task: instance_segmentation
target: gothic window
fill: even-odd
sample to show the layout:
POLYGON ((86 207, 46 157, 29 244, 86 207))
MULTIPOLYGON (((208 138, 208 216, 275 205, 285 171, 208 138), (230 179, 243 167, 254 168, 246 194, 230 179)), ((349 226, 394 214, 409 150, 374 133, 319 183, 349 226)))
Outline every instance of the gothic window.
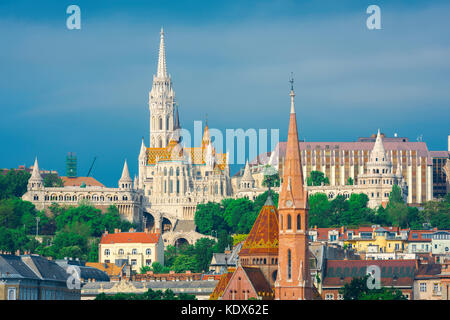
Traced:
POLYGON ((166 119, 166 130, 169 130, 169 115, 166 119))
POLYGON ((285 229, 284 228, 283 221, 283 215, 280 215, 280 220, 281 230, 285 229))
POLYGON ((302 229, 301 226, 301 216, 299 213, 297 216, 297 230, 301 230, 302 229))
POLYGON ((171 167, 169 171, 169 175, 172 176, 173 176, 173 168, 171 167))
POLYGON ((164 176, 167 176, 167 168, 164 168, 164 176))
POLYGON ((180 170, 177 166, 176 171, 176 176, 179 176, 180 172, 180 170))
POLYGON ((126 195, 125 194, 122 198, 123 201, 129 200, 128 199, 126 195))
POLYGON ((287 277, 289 280, 292 279, 292 266, 291 255, 291 251, 292 250, 288 249, 288 256, 287 273, 287 277))
POLYGON ((180 184, 178 179, 177 178, 176 185, 176 193, 179 193, 180 191, 180 184))
POLYGON ((290 230, 292 229, 291 222, 291 216, 292 215, 288 214, 287 219, 287 229, 290 230))
POLYGON ((160 116, 159 121, 159 128, 157 129, 162 130, 162 119, 160 116))
POLYGON ((36 195, 34 195, 34 199, 35 201, 39 200, 39 197, 36 195))
POLYGON ((173 182, 171 179, 169 182, 169 193, 173 193, 173 182))

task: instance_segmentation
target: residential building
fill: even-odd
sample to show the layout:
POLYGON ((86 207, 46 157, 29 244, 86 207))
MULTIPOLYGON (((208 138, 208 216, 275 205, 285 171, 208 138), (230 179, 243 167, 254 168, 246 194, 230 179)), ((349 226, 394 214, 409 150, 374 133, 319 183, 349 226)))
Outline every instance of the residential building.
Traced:
POLYGON ((139 273, 141 268, 145 266, 151 266, 153 262, 158 262, 164 265, 164 246, 161 235, 158 233, 150 233, 147 229, 143 232, 138 232, 131 230, 128 232, 121 232, 121 230, 116 229, 114 233, 105 232, 102 236, 99 246, 99 262, 104 263, 116 263, 117 260, 123 261, 124 259, 131 266, 131 270, 135 273, 139 273))
POLYGON ((435 231, 431 236, 431 251, 433 255, 449 255, 450 253, 450 232, 448 231, 435 231))
POLYGON ((80 287, 77 288, 75 282, 73 288, 68 287, 69 274, 64 269, 54 262, 43 257, 35 255, 23 255, 19 256, 13 255, 0 254, 0 300, 80 300, 80 287))

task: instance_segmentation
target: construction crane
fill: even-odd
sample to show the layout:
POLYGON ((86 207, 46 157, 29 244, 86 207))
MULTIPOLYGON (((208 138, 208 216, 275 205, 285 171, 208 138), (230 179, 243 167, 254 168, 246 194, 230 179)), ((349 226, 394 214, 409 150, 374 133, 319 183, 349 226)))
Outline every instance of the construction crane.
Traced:
POLYGON ((86 176, 87 177, 89 177, 90 174, 94 164, 96 160, 97 156, 95 156, 92 163, 86 176))

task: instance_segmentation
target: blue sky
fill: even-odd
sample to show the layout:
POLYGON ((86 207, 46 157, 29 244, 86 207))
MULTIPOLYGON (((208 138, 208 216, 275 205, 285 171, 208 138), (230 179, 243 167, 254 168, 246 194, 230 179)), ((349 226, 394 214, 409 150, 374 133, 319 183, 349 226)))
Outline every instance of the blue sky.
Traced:
POLYGON ((194 120, 204 120, 207 112, 209 126, 223 130, 227 128, 279 128, 281 141, 286 137, 289 113, 289 75, 294 72, 297 116, 301 138, 311 141, 354 141, 360 136, 369 136, 379 128, 391 137, 395 132, 412 140, 422 134, 430 150, 446 150, 449 132, 450 89, 450 4, 446 1, 191 1, 4 1, 0 2, 0 137, 1 141, 0 168, 16 167, 21 164, 31 165, 37 154, 41 168, 57 170, 61 175, 65 175, 65 154, 70 151, 78 153, 78 175, 86 175, 94 156, 98 157, 92 173, 97 179, 110 186, 116 185, 126 157, 133 176, 137 171, 137 157, 142 135, 148 145, 148 93, 156 68, 160 28, 164 25, 166 37, 167 67, 172 76, 183 128, 192 129, 194 120), (366 7, 376 3, 381 9, 382 30, 369 31, 366 27, 366 7), (81 7, 82 30, 66 29, 66 9, 72 3, 81 7))

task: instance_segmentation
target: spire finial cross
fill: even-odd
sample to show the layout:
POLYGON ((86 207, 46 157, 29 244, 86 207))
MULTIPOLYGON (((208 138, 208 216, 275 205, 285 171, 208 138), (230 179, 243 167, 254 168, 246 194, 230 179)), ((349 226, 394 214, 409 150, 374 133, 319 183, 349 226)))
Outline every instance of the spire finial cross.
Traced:
POLYGON ((293 72, 291 72, 291 75, 289 81, 291 84, 291 90, 293 91, 294 90, 293 86, 294 80, 293 76, 293 72))

